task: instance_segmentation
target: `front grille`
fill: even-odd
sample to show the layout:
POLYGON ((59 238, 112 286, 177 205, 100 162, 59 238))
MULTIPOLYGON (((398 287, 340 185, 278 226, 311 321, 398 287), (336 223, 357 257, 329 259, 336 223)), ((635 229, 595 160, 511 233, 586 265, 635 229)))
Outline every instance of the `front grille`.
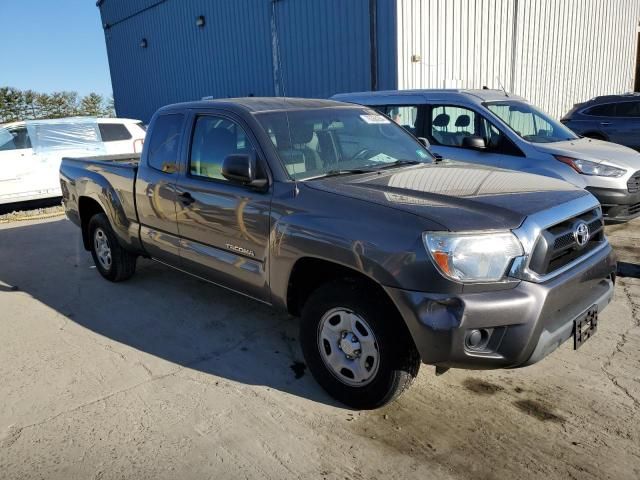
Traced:
POLYGON ((604 225, 600 208, 596 208, 552 226, 542 231, 535 245, 529 264, 529 269, 538 274, 543 275, 551 273, 596 248, 604 242, 604 225), (583 247, 579 246, 575 234, 577 226, 582 222, 586 223, 589 234, 589 240, 583 247))
POLYGON ((635 193, 639 191, 640 191, 640 171, 638 171, 627 181, 628 191, 631 193, 635 193))
POLYGON ((640 212, 640 203, 638 203, 631 205, 628 209, 629 215, 633 215, 639 212, 640 212))

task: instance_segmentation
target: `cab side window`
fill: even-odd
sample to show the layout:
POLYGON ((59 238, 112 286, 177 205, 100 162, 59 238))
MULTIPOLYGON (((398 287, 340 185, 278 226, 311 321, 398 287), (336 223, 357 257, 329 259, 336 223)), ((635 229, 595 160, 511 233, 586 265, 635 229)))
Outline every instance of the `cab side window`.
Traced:
POLYGON ((611 116, 616 116, 616 105, 612 103, 608 104, 603 104, 592 107, 585 110, 581 113, 591 116, 606 117, 611 116))
POLYGON ((463 145, 465 137, 473 136, 483 138, 486 147, 485 152, 517 156, 525 156, 521 150, 499 129, 484 117, 473 110, 464 107, 445 105, 434 105, 431 110, 429 127, 430 141, 435 145, 462 148, 468 148, 463 145))
POLYGON ((419 127, 419 109, 417 105, 400 106, 396 106, 395 105, 382 107, 380 110, 398 124, 414 135, 416 136, 420 136, 419 127))
POLYGON ((640 102, 632 101, 634 102, 622 102, 617 104, 616 109, 616 116, 625 117, 640 117, 640 102))
POLYGON ((184 118, 184 114, 166 114, 158 116, 153 127, 149 145, 148 162, 149 166, 165 173, 174 173, 177 171, 179 142, 184 118))
POLYGON ((431 113, 431 127, 430 134, 435 144, 445 146, 461 147, 464 137, 469 136, 481 136, 476 119, 476 113, 472 110, 456 106, 437 105, 432 108, 431 113))
POLYGON ((206 115, 197 117, 192 139, 189 162, 189 173, 193 176, 226 181, 221 172, 224 159, 228 156, 234 154, 247 154, 255 152, 242 127, 233 121, 223 117, 206 115))
POLYGON ((101 136, 102 142, 111 142, 128 140, 132 138, 132 135, 124 124, 116 123, 99 123, 98 125, 101 136))

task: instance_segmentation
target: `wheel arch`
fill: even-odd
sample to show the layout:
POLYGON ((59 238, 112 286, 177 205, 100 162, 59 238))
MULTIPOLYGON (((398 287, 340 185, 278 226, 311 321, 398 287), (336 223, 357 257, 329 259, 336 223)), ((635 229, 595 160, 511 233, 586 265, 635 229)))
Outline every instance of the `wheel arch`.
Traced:
POLYGON ((292 267, 287 286, 286 303, 287 310, 291 315, 300 316, 305 303, 313 292, 322 285, 332 281, 345 280, 362 284, 370 291, 372 296, 382 300, 389 308, 401 318, 400 312, 381 284, 369 276, 353 268, 329 260, 306 256, 298 259, 292 267))
POLYGON ((97 214, 106 213, 99 202, 90 197, 84 196, 79 198, 78 203, 78 208, 81 224, 82 239, 85 250, 90 250, 91 246, 91 241, 89 233, 89 223, 92 217, 97 214))

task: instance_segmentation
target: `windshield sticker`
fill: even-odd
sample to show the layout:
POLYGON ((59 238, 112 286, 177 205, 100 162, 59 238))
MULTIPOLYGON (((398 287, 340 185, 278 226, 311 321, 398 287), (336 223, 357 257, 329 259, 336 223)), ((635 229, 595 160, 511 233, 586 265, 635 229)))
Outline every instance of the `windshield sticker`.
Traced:
POLYGON ((420 158, 424 159, 428 158, 428 154, 424 151, 420 149, 418 149, 417 148, 416 153, 420 158))
POLYGON ((377 115, 373 114, 374 115, 360 115, 361 118, 368 124, 389 124, 390 120, 381 115, 377 115))
POLYGON ((383 153, 380 153, 368 159, 368 161, 370 161, 374 163, 391 163, 396 161, 398 160, 394 158, 383 153))

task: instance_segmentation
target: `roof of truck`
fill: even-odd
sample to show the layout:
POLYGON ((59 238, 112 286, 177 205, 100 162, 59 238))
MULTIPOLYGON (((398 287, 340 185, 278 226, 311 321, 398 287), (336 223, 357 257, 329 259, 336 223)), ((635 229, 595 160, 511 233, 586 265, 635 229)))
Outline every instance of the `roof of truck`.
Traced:
POLYGON ((225 107, 240 107, 247 111, 254 113, 272 111, 295 110, 310 108, 321 108, 340 107, 351 106, 347 104, 333 100, 313 99, 289 97, 245 97, 243 98, 231 98, 204 100, 180 103, 169 105, 159 110, 190 109, 200 109, 214 106, 225 107))

